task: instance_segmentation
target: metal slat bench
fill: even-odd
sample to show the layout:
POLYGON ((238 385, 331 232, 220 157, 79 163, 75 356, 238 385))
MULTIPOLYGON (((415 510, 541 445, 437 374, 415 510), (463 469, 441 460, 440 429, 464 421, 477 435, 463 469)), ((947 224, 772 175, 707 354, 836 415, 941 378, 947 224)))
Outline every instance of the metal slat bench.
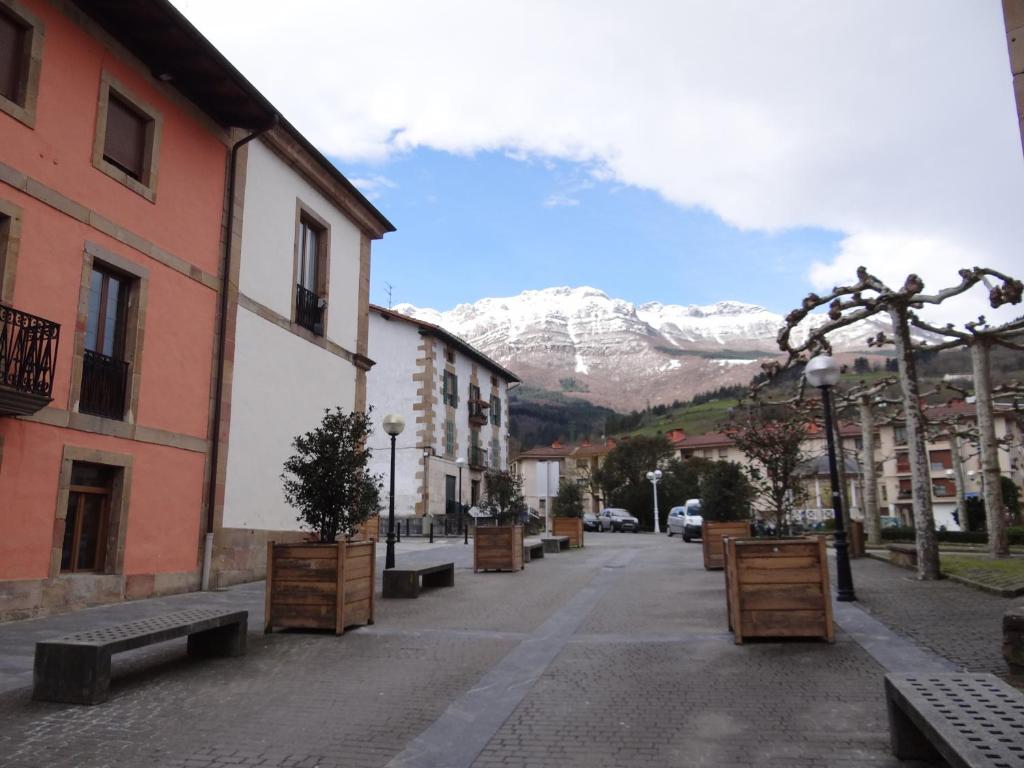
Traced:
POLYGON ((570 540, 568 536, 550 536, 541 538, 544 552, 549 553, 557 553, 561 551, 567 551, 570 547, 570 540))
POLYGON ((884 678, 893 754, 900 759, 935 760, 940 756, 953 768, 983 766, 1019 768, 1024 765, 1024 694, 990 674, 945 673, 941 674, 889 674, 884 678))
POLYGON ((436 587, 454 587, 454 563, 446 563, 437 565, 410 569, 399 569, 395 568, 385 569, 383 573, 383 585, 382 594, 384 598, 417 598, 422 589, 436 587))
POLYGON ((544 544, 540 541, 524 543, 523 552, 524 550, 524 562, 529 562, 534 559, 542 559, 544 556, 544 544))
POLYGON ((188 637, 187 654, 194 656, 240 656, 246 652, 248 612, 228 609, 190 609, 165 615, 77 633, 51 640, 37 642, 35 650, 33 700, 88 704, 100 703, 106 700, 109 690, 112 654, 130 650, 184 636, 188 637))

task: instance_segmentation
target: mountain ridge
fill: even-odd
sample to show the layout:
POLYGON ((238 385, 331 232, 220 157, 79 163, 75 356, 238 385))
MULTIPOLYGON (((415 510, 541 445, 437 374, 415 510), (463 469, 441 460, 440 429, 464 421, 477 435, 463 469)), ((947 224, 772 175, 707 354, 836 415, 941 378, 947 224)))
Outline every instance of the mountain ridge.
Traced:
MULTIPOLYGON (((761 362, 780 357, 776 339, 785 318, 758 305, 734 300, 722 300, 709 305, 673 304, 651 301, 637 305, 590 286, 562 286, 524 291, 517 296, 485 298, 444 311, 401 303, 393 310, 439 326, 470 343, 535 386, 583 397, 599 405, 625 411, 689 397, 725 385, 746 383, 761 370, 761 362), (569 391, 560 384, 569 379, 582 385, 569 391)), ((867 346, 867 338, 890 328, 881 318, 870 318, 835 334, 831 339, 838 357, 852 357, 854 353, 882 356, 867 346)), ((810 318, 810 325, 822 324, 828 318, 823 314, 810 318)), ((806 337, 809 327, 794 334, 796 341, 806 337)))

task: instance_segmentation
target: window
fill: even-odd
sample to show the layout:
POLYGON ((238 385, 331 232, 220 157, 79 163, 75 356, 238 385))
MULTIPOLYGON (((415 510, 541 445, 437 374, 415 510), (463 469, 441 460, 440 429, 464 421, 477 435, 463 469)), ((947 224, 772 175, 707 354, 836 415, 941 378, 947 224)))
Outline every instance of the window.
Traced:
POLYGON ((480 501, 480 493, 481 487, 480 480, 473 479, 475 480, 471 480, 471 491, 470 498, 472 506, 477 506, 480 501))
POLYGON ((490 377, 491 385, 494 389, 498 387, 498 381, 497 376, 492 376, 490 377))
POLYGON ((490 423, 495 426, 501 426, 501 401, 499 397, 492 395, 490 398, 490 423))
POLYGON ((105 72, 102 77, 93 156, 93 163, 95 167, 149 200, 155 203, 156 173, 162 118, 158 113, 133 96, 105 72))
MULTIPOLYGON (((12 217, 0 210, 0 302, 10 303, 13 293, 11 283, 13 279, 13 258, 8 259, 8 253, 13 250, 11 246, 13 224, 12 217), (7 274, 10 266, 10 275, 7 274)), ((1 200, 0 205, 4 205, 1 200)))
POLYGON ((454 365, 455 361, 455 353, 454 349, 450 347, 446 347, 445 352, 445 358, 447 363, 454 365))
POLYGON ((128 376, 128 364, 124 358, 127 316, 131 279, 94 264, 90 277, 79 407, 80 412, 116 419, 123 419, 128 376))
POLYGON ((880 495, 882 501, 887 501, 888 499, 887 486, 883 484, 879 487, 881 492, 880 495))
POLYGON ((905 426, 896 426, 894 429, 894 440, 896 445, 899 446, 906 445, 907 441, 907 431, 905 426))
POLYGON ((43 26, 33 15, 17 3, 10 0, 0 0, 0 110, 30 127, 34 126, 43 38, 43 26))
POLYGON ((500 469, 500 441, 496 438, 491 440, 490 448, 491 456, 491 467, 495 469, 500 469))
POLYGON ((442 400, 444 404, 454 407, 458 407, 458 378, 454 372, 445 370, 443 374, 442 389, 442 400))
POLYGON ((61 572, 103 571, 104 567, 111 498, 116 470, 102 465, 74 462, 72 469, 61 556, 61 572))
POLYGON ((453 420, 447 419, 445 422, 445 433, 444 452, 446 457, 453 457, 455 454, 455 424, 453 420))
POLYGON ((952 469, 952 454, 951 450, 933 450, 929 452, 930 463, 930 467, 933 472, 943 472, 948 469, 952 469))
POLYGON ((300 209, 296 248, 296 289, 295 322, 318 336, 324 335, 324 310, 326 305, 327 239, 327 228, 313 218, 309 212, 300 209))
POLYGON ((718 458, 723 459, 727 457, 728 451, 726 448, 719 448, 717 452, 718 458))

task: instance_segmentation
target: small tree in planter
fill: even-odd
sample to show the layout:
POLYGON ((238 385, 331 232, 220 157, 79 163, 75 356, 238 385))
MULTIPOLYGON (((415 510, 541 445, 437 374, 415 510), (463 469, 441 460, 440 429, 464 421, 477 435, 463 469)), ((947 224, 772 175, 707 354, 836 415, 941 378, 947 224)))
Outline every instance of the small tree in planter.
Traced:
POLYGON ((474 537, 474 571, 486 570, 511 571, 520 570, 524 567, 523 550, 523 521, 527 514, 527 506, 522 493, 522 479, 519 475, 504 471, 490 470, 484 474, 484 494, 481 506, 492 515, 495 521, 493 526, 476 526, 474 537))
POLYGON ((724 557, 722 542, 725 537, 745 537, 750 535, 750 504, 756 493, 740 465, 733 462, 719 461, 713 463, 706 471, 701 481, 702 543, 705 569, 724 568, 724 557))
POLYGON ((265 632, 275 626, 331 629, 340 635, 346 626, 373 623, 375 540, 352 542, 353 534, 380 508, 381 480, 367 470, 371 454, 366 442, 372 429, 368 413, 354 412, 347 414, 340 408, 326 411, 320 426, 292 441, 295 452, 284 464, 283 482, 285 499, 298 510, 298 523, 316 534, 319 544, 268 544, 265 632))
POLYGON ((569 536, 569 547, 582 547, 584 534, 582 525, 583 505, 583 497, 582 488, 578 483, 563 479, 559 485, 558 493, 552 504, 552 533, 556 536, 569 536))

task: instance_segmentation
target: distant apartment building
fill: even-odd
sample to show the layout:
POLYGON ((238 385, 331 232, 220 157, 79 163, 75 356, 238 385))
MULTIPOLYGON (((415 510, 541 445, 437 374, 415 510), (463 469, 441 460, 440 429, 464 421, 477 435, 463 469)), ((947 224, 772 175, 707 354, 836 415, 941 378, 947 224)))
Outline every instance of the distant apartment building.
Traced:
POLYGON ((318 426, 326 409, 340 407, 346 412, 366 410, 368 373, 373 363, 367 351, 371 242, 395 229, 338 170, 283 119, 240 149, 234 215, 226 330, 227 348, 220 413, 221 441, 218 447, 218 492, 212 518, 212 584, 216 587, 264 577, 267 541, 306 538, 297 523, 296 511, 285 503, 280 476, 284 462, 293 452, 292 439, 318 426))
POLYGON ((464 505, 477 505, 483 495, 483 474, 488 469, 506 470, 509 465, 508 447, 509 421, 508 391, 520 382, 518 377, 458 337, 437 326, 371 304, 369 316, 369 355, 376 363, 368 375, 368 402, 372 405, 375 424, 373 470, 383 475, 387 486, 390 473, 390 441, 379 425, 385 414, 394 413, 404 417, 406 426, 396 442, 395 495, 396 516, 458 519, 459 494, 464 505))
POLYGON ((551 505, 561 482, 566 481, 578 484, 582 490, 584 510, 596 513, 606 504, 601 491, 596 482, 597 472, 607 455, 616 445, 615 440, 592 441, 585 439, 577 444, 564 444, 557 440, 549 446, 536 446, 521 452, 513 460, 512 469, 522 477, 525 499, 530 509, 546 521, 546 527, 550 530, 551 505))
POLYGON ((0 0, 0 618, 22 617, 103 602, 198 588, 211 463, 210 405, 215 376, 227 166, 232 126, 247 129, 268 123, 274 111, 169 3, 59 2, 0 0))

